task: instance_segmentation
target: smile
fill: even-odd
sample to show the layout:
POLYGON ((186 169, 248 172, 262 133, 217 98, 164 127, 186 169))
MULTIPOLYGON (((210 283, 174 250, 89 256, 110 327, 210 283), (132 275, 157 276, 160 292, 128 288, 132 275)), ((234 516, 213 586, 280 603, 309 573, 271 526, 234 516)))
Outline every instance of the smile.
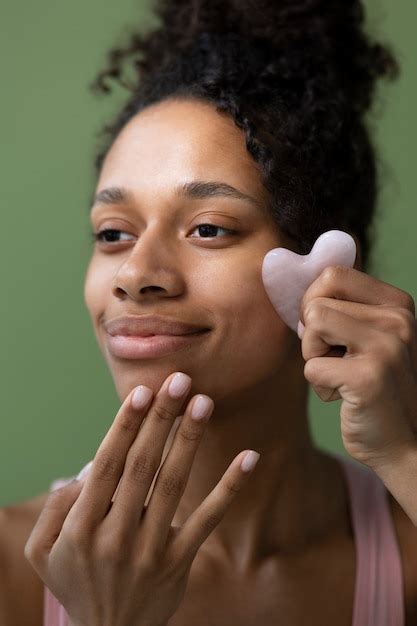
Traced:
POLYGON ((205 330, 192 333, 180 335, 150 335, 146 337, 127 335, 111 335, 107 334, 107 341, 109 350, 112 355, 119 358, 128 359, 155 358, 167 355, 198 341, 203 336, 211 331, 205 330))

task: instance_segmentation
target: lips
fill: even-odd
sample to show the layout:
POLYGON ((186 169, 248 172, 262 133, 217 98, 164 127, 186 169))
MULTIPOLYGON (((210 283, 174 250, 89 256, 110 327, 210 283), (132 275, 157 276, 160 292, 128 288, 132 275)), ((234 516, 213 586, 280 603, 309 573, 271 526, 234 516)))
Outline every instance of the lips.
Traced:
POLYGON ((114 318, 103 323, 107 332, 113 336, 119 335, 147 337, 153 335, 182 335, 195 333, 210 330, 207 326, 200 325, 158 315, 147 315, 139 316, 127 315, 114 318))
POLYGON ((148 359, 164 357, 183 350, 191 350, 198 347, 206 334, 206 332, 197 332, 178 335, 156 335, 144 337, 142 336, 132 336, 118 335, 114 336, 107 334, 107 346, 109 351, 112 356, 120 359, 148 359))

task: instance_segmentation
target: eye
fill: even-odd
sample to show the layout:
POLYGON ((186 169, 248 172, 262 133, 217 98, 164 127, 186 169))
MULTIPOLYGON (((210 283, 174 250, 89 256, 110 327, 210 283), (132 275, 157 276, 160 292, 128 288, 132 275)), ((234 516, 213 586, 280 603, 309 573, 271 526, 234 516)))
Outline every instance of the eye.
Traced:
MULTIPOLYGON (((104 229, 96 233, 94 232, 91 233, 92 240, 105 243, 117 243, 123 240, 117 239, 118 233, 122 233, 129 234, 124 231, 113 229, 104 229)), ((237 234, 237 231, 230 229, 225 228, 212 224, 206 223, 208 224, 201 224, 195 227, 193 232, 198 229, 204 229, 203 231, 206 235, 214 230, 221 230, 225 231, 228 235, 232 235, 237 234)), ((204 236, 201 238, 205 239, 214 237, 210 233, 208 237, 204 236)))
MULTIPOLYGON (((208 224, 210 223, 206 224, 201 224, 197 226, 194 230, 200 229, 204 229, 205 234, 206 233, 215 230, 219 229, 224 231, 231 235, 236 234, 237 234, 237 231, 221 227, 214 224, 208 224)), ((201 237, 204 238, 210 238, 211 236, 210 234, 209 237, 201 237)))
POLYGON ((91 236, 93 241, 97 241, 105 243, 109 243, 111 241, 114 242, 118 243, 119 241, 117 238, 117 233, 125 233, 125 231, 123 231, 115 229, 104 229, 96 233, 92 231, 91 236), (107 235, 110 239, 110 241, 109 241, 104 239, 107 235))

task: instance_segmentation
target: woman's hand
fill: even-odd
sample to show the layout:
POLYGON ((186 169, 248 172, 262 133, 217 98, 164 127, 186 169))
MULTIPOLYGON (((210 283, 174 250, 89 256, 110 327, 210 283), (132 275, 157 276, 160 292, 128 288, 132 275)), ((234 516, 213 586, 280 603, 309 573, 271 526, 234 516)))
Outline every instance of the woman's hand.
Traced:
POLYGON ((162 626, 174 614, 183 598, 191 565, 201 545, 221 520, 247 479, 248 471, 244 472, 241 463, 247 452, 243 451, 237 455, 213 490, 181 527, 172 527, 171 523, 186 485, 196 451, 214 406, 213 399, 199 393, 189 401, 168 453, 160 469, 148 505, 144 506, 149 490, 159 466, 166 440, 190 390, 191 380, 182 397, 172 398, 168 392, 169 383, 175 378, 175 373, 167 378, 150 406, 152 391, 143 409, 132 407, 133 390, 126 398, 97 452, 84 484, 75 481, 51 493, 25 546, 25 555, 44 582, 65 608, 74 626, 162 626), (192 410, 205 400, 207 411, 203 419, 193 419, 192 410))
POLYGON ((341 399, 341 435, 346 450, 356 460, 367 465, 377 473, 413 521, 417 526, 417 499, 415 495, 417 480, 417 330, 414 301, 409 294, 356 269, 342 266, 332 266, 326 268, 305 292, 301 307, 301 321, 302 353, 305 360, 304 375, 324 402, 341 399))

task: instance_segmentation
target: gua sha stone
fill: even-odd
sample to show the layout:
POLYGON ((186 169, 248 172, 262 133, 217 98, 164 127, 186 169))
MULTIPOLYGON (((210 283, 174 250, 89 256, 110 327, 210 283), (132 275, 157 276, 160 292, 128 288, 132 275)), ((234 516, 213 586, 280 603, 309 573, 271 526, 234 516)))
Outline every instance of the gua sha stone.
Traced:
MULTIPOLYGON (((300 308, 303 295, 308 288, 327 266, 338 265, 353 267, 356 257, 356 246, 354 238, 344 231, 336 230, 330 230, 319 236, 308 255, 300 255, 288 249, 281 247, 270 250, 264 257, 262 268, 262 278, 267 294, 278 314, 289 327, 297 332, 300 316, 300 308)), ((299 322, 303 331, 304 326, 299 322)))

